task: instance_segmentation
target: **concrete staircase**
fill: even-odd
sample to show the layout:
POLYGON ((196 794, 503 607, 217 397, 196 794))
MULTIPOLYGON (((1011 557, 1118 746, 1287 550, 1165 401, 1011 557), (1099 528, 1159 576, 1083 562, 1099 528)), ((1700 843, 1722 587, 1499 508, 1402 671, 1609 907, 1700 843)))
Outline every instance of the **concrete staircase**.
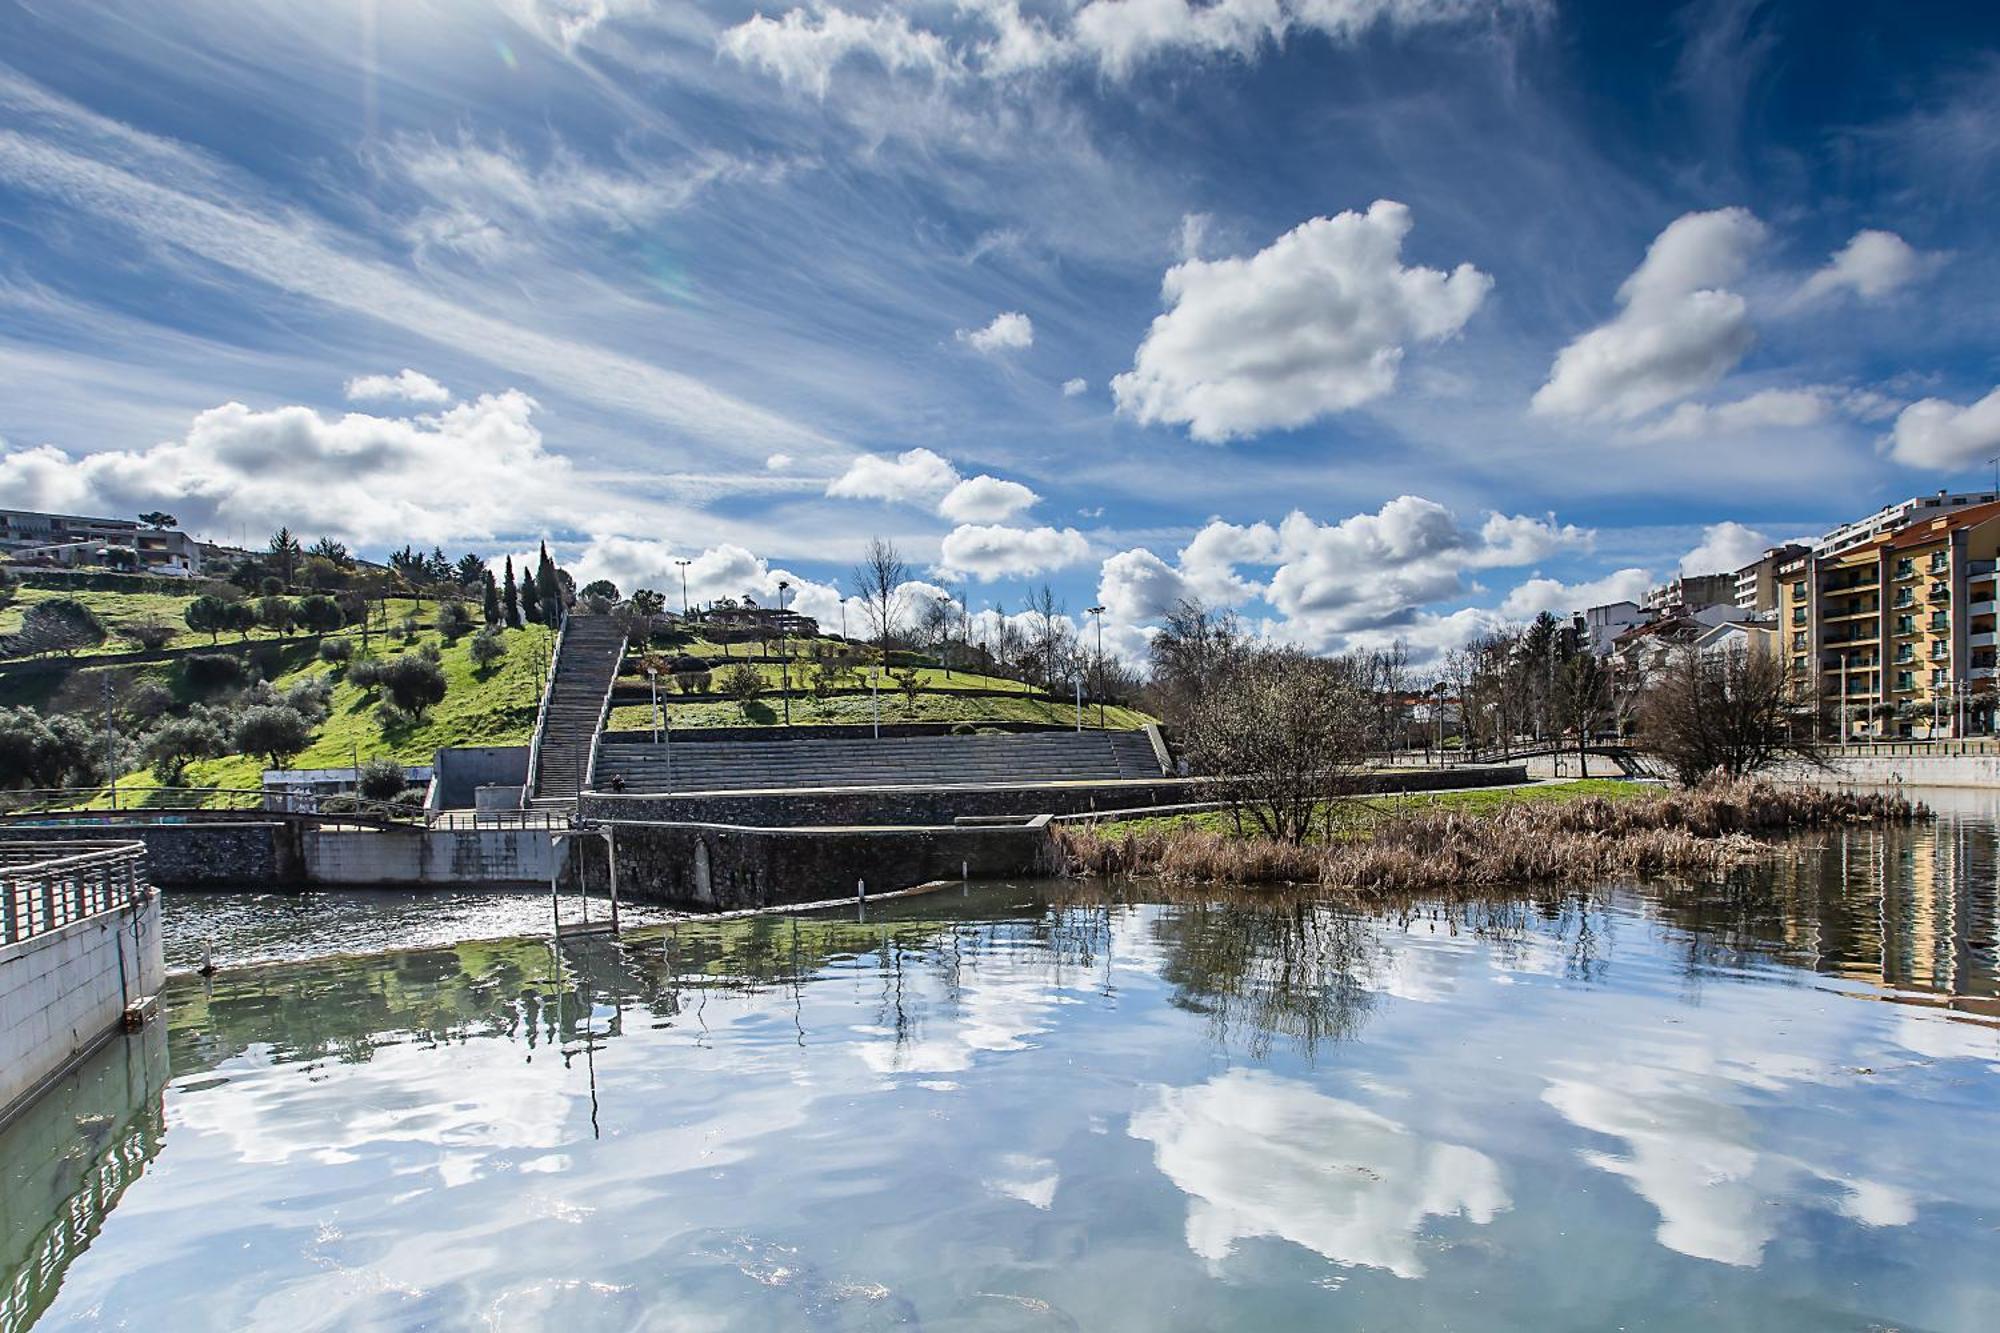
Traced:
POLYGON ((796 738, 747 741, 690 741, 677 738, 667 744, 605 742, 599 755, 595 789, 630 793, 677 793, 829 787, 921 787, 968 784, 1017 785, 1060 782, 1091 782, 1160 778, 1162 769, 1145 732, 1083 732, 855 739, 796 738))
POLYGON ((539 746, 525 804, 532 808, 551 808, 569 805, 583 786, 606 695, 623 658, 624 636, 608 617, 573 613, 563 634, 559 654, 544 703, 539 746))

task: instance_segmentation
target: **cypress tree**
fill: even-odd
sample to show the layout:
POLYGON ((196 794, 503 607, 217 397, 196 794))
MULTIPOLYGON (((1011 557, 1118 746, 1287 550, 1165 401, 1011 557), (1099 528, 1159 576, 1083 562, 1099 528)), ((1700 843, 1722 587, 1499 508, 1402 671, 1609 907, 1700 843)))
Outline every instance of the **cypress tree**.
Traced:
POLYGON ((502 605, 504 614, 503 625, 509 628, 517 628, 523 624, 518 592, 511 556, 506 558, 502 598, 502 605))
POLYGON ((482 571, 483 599, 483 617, 486 624, 490 626, 500 624, 500 602, 498 588, 494 577, 489 569, 482 571))
POLYGON ((558 616, 558 610, 564 602, 556 567, 543 542, 540 546, 535 579, 537 598, 541 604, 546 618, 552 623, 558 616))
POLYGON ((523 576, 520 587, 520 599, 524 623, 543 623, 545 618, 543 608, 533 578, 523 576))

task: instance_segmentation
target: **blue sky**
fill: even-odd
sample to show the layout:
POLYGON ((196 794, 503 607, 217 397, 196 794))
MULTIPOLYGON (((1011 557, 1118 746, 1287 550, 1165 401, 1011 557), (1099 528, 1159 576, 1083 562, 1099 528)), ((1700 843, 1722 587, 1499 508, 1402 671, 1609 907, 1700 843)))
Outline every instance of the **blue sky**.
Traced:
POLYGON ((163 505, 208 535, 255 538, 281 522, 379 551, 408 541, 502 555, 547 537, 576 570, 666 588, 686 556, 699 598, 801 585, 806 609, 837 616, 835 585, 868 535, 893 537, 921 583, 1012 609, 1045 580, 1076 610, 1103 601, 1111 640, 1129 653, 1174 596, 1234 604, 1269 635, 1325 649, 1403 638, 1420 658, 1499 621, 1630 593, 1682 566, 1695 573, 1917 491, 1987 484, 2000 438, 1992 216, 2000 180, 2000 14, 1968 4, 1570 4, 1533 0, 967 0, 803 4, 594 0, 0 3, 0 503, 119 512, 163 505))

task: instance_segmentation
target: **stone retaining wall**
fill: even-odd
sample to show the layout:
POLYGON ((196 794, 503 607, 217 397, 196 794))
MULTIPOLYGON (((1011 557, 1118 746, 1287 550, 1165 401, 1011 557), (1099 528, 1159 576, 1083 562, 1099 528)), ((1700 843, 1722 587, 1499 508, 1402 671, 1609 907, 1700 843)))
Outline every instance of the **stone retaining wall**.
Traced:
POLYGON ((82 837, 140 841, 147 847, 149 879, 153 884, 173 888, 273 887, 297 882, 302 874, 298 827, 282 820, 237 822, 206 818, 185 823, 141 822, 61 826, 9 824, 4 828, 7 839, 72 840, 82 837))
POLYGON ((468 886, 547 885, 560 862, 547 828, 512 828, 403 830, 333 830, 306 828, 301 833, 301 878, 312 885, 395 886, 448 884, 468 886))
MULTIPOLYGON (((612 826, 621 898, 692 908, 726 910, 852 897, 860 880, 875 894, 941 879, 1015 877, 1038 873, 1047 834, 1040 823, 999 828, 960 828, 804 830, 748 828, 708 824, 619 824, 612 826)), ((605 848, 598 838, 576 838, 576 857, 568 874, 572 888, 579 869, 586 886, 596 892, 605 886, 605 848)))
MULTIPOLYGON (((1124 782, 1011 786, 857 788, 693 794, 683 795, 584 793, 578 811, 583 820, 703 823, 769 828, 812 826, 949 825, 958 817, 1081 813, 1184 803, 1203 798, 1188 780, 1166 778, 1124 782)), ((1524 766, 1517 764, 1433 770, 1400 770, 1374 774, 1368 789, 1385 793, 1517 784, 1528 780, 1524 766)))

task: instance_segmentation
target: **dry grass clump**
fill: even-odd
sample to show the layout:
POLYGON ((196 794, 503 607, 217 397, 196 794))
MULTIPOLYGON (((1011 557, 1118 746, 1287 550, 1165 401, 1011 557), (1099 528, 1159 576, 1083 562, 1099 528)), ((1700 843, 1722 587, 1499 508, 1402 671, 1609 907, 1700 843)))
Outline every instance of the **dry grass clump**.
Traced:
POLYGON ((1171 881, 1234 884, 1311 884, 1365 896, 1446 890, 1476 892, 1503 885, 1591 882, 1609 877, 1717 873, 1762 853, 1759 837, 1846 824, 1913 822, 1931 817, 1928 808, 1895 794, 1846 792, 1741 779, 1612 802, 1603 798, 1508 804, 1480 814, 1420 808, 1385 818, 1362 839, 1305 846, 1181 827, 1121 833, 1116 826, 1051 826, 1051 852, 1059 872, 1079 876, 1152 875, 1171 881))

